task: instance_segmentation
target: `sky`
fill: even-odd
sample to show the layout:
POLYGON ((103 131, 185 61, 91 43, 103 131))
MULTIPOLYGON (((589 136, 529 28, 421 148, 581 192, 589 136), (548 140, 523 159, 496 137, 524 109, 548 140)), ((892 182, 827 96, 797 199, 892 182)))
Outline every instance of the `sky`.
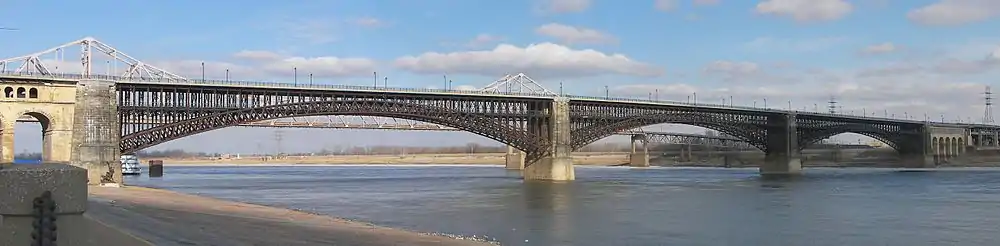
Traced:
MULTIPOLYGON (((645 0, 623 1, 589 0, 525 0, 491 1, 458 0, 280 1, 127 1, 0 1, 1 26, 18 30, 0 32, 0 57, 17 57, 90 36, 143 62, 189 78, 202 77, 202 62, 207 78, 224 78, 228 68, 231 79, 304 83, 312 73, 313 83, 367 85, 376 82, 398 87, 442 88, 446 75, 456 88, 477 89, 508 73, 525 73, 550 90, 580 95, 646 98, 655 91, 662 100, 688 101, 696 92, 699 102, 720 102, 732 99, 732 104, 788 108, 823 111, 831 97, 835 97, 844 113, 890 115, 983 122, 985 87, 1000 82, 1000 0, 645 0)), ((367 131, 320 129, 284 129, 283 150, 313 150, 333 145, 424 144, 430 138, 441 144, 499 143, 467 133, 367 131)), ((246 152, 273 146, 273 129, 226 128, 181 139, 154 147, 227 152, 246 152)), ((46 53, 42 58, 50 66, 60 65, 63 72, 73 72, 78 49, 67 49, 61 57, 46 53)), ((17 137, 29 149, 37 148, 38 135, 17 137)), ((689 132, 703 129, 670 125, 659 128, 689 132)), ((35 126, 20 124, 18 129, 30 129, 35 126)))

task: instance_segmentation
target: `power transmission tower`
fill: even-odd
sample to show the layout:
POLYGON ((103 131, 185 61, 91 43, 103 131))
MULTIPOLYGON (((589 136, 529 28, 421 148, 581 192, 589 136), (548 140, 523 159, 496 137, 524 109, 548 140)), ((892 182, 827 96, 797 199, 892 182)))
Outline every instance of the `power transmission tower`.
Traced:
POLYGON ((984 114, 983 119, 983 123, 986 124, 994 123, 994 121, 992 113, 992 95, 991 88, 990 86, 986 86, 983 95, 984 95, 985 103, 984 114))
POLYGON ((831 95, 829 99, 828 106, 828 111, 829 113, 834 114, 836 113, 838 108, 837 106, 837 102, 835 97, 831 95))
POLYGON ((276 155, 281 155, 282 153, 282 149, 283 131, 279 129, 274 132, 274 136, 276 151, 276 155))

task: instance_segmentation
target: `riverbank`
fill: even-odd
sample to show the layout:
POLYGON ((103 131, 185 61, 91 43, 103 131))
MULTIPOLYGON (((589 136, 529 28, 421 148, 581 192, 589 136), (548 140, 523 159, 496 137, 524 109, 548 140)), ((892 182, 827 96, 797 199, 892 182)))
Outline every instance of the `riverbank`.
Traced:
POLYGON ((105 224, 150 242, 155 245, 436 245, 494 245, 490 243, 401 230, 286 209, 235 202, 162 190, 138 187, 111 188, 101 187, 91 187, 87 215, 105 224))

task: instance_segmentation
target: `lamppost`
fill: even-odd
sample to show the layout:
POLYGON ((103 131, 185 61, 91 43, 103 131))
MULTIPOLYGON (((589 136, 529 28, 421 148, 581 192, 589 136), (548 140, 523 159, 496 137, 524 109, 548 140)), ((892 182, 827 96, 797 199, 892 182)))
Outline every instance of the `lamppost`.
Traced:
POLYGON ((203 62, 201 62, 201 72, 202 82, 204 83, 206 81, 205 76, 205 63, 203 62))
POLYGON ((609 93, 609 88, 606 84, 604 87, 606 92, 606 99, 609 99, 610 98, 609 93))
POLYGON ((226 76, 225 77, 227 82, 229 82, 230 78, 229 69, 226 69, 225 72, 226 72, 226 76))
POLYGON ((297 86, 297 67, 293 67, 293 85, 297 86))

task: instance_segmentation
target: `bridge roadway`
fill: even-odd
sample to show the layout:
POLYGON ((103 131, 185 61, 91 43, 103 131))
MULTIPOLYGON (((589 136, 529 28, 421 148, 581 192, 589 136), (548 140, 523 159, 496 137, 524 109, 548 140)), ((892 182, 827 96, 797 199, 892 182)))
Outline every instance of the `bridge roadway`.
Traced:
MULTIPOLYGON (((666 123, 685 124, 709 128, 744 141, 766 153, 767 162, 759 168, 762 176, 784 176, 797 174, 802 169, 798 154, 805 146, 837 134, 852 132, 879 139, 899 151, 905 167, 918 168, 934 167, 938 159, 957 155, 971 142, 995 141, 999 128, 991 125, 949 123, 710 104, 577 96, 557 96, 523 93, 480 92, 432 89, 382 88, 361 86, 319 85, 233 81, 179 81, 91 75, 92 76, 48 74, 43 76, 2 76, 3 83, 33 87, 76 84, 76 119, 87 118, 90 125, 73 124, 85 130, 118 125, 120 129, 119 152, 129 153, 172 140, 211 130, 253 122, 282 118, 327 115, 356 115, 400 118, 442 125, 474 133, 505 143, 525 153, 524 178, 530 180, 575 180, 570 152, 589 143, 625 130, 666 123), (145 118, 168 123, 159 125, 134 123, 145 118)), ((109 142, 93 138, 93 142, 109 142)))

